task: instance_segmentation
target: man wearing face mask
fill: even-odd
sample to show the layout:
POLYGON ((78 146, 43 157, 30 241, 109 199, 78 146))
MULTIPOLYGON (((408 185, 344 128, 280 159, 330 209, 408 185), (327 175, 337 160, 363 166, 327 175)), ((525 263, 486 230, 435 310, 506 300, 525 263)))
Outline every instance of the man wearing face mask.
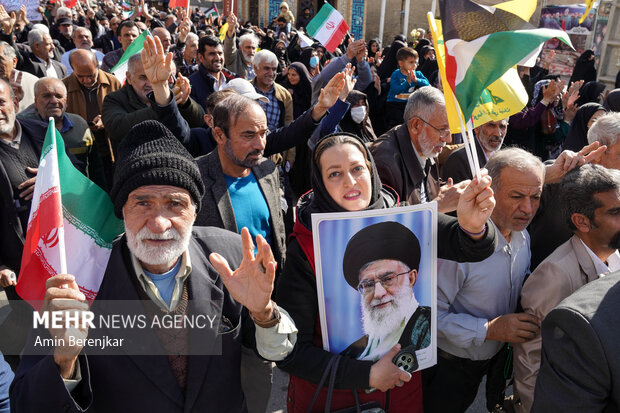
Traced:
POLYGON ((340 127, 343 131, 355 134, 361 138, 366 143, 372 142, 376 139, 376 135, 372 126, 370 119, 368 115, 369 109, 366 95, 360 91, 354 90, 348 94, 346 101, 351 105, 349 110, 340 123, 340 127))

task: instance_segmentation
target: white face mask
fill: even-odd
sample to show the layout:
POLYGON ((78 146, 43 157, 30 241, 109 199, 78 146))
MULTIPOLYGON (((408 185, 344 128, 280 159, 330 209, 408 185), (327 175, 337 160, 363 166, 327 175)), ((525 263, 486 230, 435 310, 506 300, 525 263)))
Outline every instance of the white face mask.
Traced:
POLYGON ((366 116, 366 107, 364 106, 357 106, 359 107, 354 107, 350 109, 352 120, 356 123, 362 123, 366 116))

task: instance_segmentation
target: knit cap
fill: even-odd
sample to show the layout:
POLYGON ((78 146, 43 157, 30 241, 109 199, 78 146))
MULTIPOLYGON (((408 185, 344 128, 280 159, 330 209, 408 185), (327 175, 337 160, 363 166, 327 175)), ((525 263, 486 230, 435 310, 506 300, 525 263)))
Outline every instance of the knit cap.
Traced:
POLYGON ((168 185, 186 189, 190 194, 196 205, 197 212, 200 208, 201 200, 205 190, 198 166, 192 156, 173 134, 160 122, 153 120, 146 120, 134 126, 118 146, 118 155, 116 161, 112 188, 110 194, 114 207, 115 216, 122 219, 122 209, 126 202, 130 193, 141 186, 152 185, 168 185))

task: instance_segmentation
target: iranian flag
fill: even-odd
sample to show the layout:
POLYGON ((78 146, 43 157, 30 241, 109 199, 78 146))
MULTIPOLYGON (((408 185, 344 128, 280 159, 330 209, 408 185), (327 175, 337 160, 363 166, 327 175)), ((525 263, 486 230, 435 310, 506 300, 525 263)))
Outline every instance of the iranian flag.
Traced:
POLYGON ((149 30, 145 30, 135 39, 125 51, 122 56, 118 63, 110 70, 116 77, 120 81, 121 85, 125 83, 127 69, 128 67, 128 60, 134 55, 141 52, 143 49, 143 44, 146 39, 150 34, 149 30))
POLYGON ((571 47, 573 47, 567 34, 563 31, 542 28, 536 29, 518 15, 498 7, 482 6, 468 0, 440 0, 441 19, 444 33, 446 78, 456 97, 465 119, 470 118, 485 89, 506 73, 513 65, 533 66, 544 42, 553 38, 557 38, 571 47))
POLYGON ((308 24, 306 28, 308 35, 314 38, 318 41, 332 54, 342 41, 349 28, 341 14, 329 4, 325 3, 317 14, 308 24))
MULTIPOLYGON (((97 294, 111 252, 112 242, 123 230, 123 223, 114 216, 112 203, 107 193, 79 172, 72 164, 65 152, 63 139, 54 126, 54 122, 51 118, 43 145, 32 201, 20 272, 16 289, 21 298, 28 301, 43 300, 45 293, 45 283, 48 278, 61 273, 69 273, 74 275, 81 291, 89 300, 93 300, 97 294)), ((36 308, 40 304, 32 302, 36 308)))

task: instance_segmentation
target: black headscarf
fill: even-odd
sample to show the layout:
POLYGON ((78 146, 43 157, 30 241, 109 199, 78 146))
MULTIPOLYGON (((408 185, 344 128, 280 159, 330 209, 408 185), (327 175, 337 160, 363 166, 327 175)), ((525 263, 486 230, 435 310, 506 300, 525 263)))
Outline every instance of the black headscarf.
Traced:
POLYGON ((576 152, 580 151, 585 146, 588 144, 587 135, 588 129, 587 124, 595 113, 601 110, 606 110, 603 106, 597 103, 587 103, 578 108, 567 136, 564 142, 563 148, 576 152))
POLYGON ((378 50, 377 50, 378 52, 380 48, 380 44, 378 40, 376 39, 372 39, 367 43, 368 58, 374 58, 376 54, 376 52, 371 51, 371 47, 373 44, 377 44, 378 46, 378 50))
POLYGON ((370 111, 367 95, 364 93, 353 89, 347 96, 346 101, 351 105, 345 114, 339 125, 342 131, 352 133, 357 136, 360 140, 366 144, 375 141, 377 137, 372 126, 369 115, 370 111), (362 101, 363 101, 367 112, 366 118, 359 124, 353 121, 351 114, 352 107, 362 101))
MULTIPOLYGON (((313 197, 310 205, 310 209, 312 213, 329 212, 345 212, 347 211, 335 202, 329 194, 323 182, 320 165, 316 164, 312 154, 311 179, 313 191, 313 197)), ((396 194, 388 190, 383 188, 375 164, 374 159, 366 146, 362 142, 361 144, 365 151, 370 164, 371 187, 371 197, 369 206, 363 210, 379 209, 394 206, 394 195, 398 198, 396 194)), ((338 135, 344 135, 349 136, 359 141, 361 139, 355 135, 344 132, 326 135, 321 141, 331 136, 338 135)))
POLYGON ((609 93, 604 102, 603 105, 608 111, 619 112, 620 112, 620 89, 614 89, 609 93))
POLYGON ((311 76, 306 67, 300 62, 294 62, 289 66, 289 70, 292 69, 299 75, 299 82, 295 85, 291 85, 287 77, 283 82, 283 86, 288 89, 292 89, 293 91, 294 118, 298 117, 311 106, 312 88, 311 81, 311 76))
POLYGON ((426 62, 426 58, 424 56, 424 46, 428 46, 432 47, 431 43, 428 39, 422 38, 420 39, 419 39, 417 45, 416 43, 415 49, 418 54, 418 66, 420 67, 426 62))
POLYGON ((310 72, 311 68, 309 63, 313 53, 315 50, 311 47, 307 47, 302 50, 299 60, 307 69, 308 72, 310 72))
POLYGON ((406 47, 406 43, 400 39, 404 36, 401 35, 397 35, 391 46, 387 52, 381 65, 379 66, 378 73, 379 76, 382 81, 390 77, 394 71, 398 68, 398 62, 396 58, 396 54, 399 49, 403 47, 406 47))
POLYGON ((584 84, 596 80, 597 72, 595 66, 595 59, 590 59, 594 54, 593 50, 588 49, 581 54, 577 60, 574 68, 573 72, 569 81, 569 85, 575 82, 580 80, 584 80, 584 84))
POLYGON ((605 89, 606 86, 602 82, 591 81, 584 84, 579 91, 579 98, 575 102, 576 106, 581 106, 587 103, 601 103, 601 94, 605 89))

